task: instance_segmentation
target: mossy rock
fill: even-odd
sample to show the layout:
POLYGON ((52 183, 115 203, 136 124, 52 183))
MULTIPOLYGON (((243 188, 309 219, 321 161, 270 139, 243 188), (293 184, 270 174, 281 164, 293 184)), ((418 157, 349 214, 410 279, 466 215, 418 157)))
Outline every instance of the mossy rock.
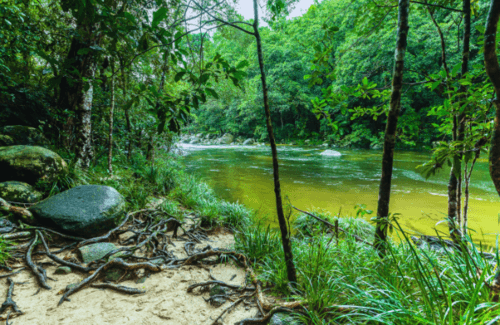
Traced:
POLYGON ((91 238, 102 234, 116 227, 120 219, 124 214, 125 206, 125 200, 121 194, 111 187, 98 185, 82 185, 63 192, 44 200, 30 208, 31 211, 39 222, 48 226, 55 227, 66 233, 69 233, 81 237, 91 238))
POLYGON ((66 266, 60 266, 62 267, 58 267, 54 272, 54 274, 68 274, 72 272, 71 268, 66 266))
MULTIPOLYGON (((124 270, 120 268, 109 268, 105 273, 104 277, 104 281, 112 281, 114 282, 118 280, 125 274, 126 270, 124 270)), ((132 278, 133 275, 130 271, 124 278, 124 280, 128 280, 132 278)))
POLYGON ((34 185, 38 180, 43 179, 49 181, 53 181, 60 175, 68 171, 67 163, 56 153, 43 147, 18 145, 14 146, 0 147, 0 182, 9 181, 22 181, 34 185))
POLYGON ((41 131, 35 128, 26 126, 17 125, 13 126, 6 126, 0 129, 0 133, 4 136, 8 136, 11 140, 3 138, 8 142, 11 142, 11 144, 2 144, 2 139, 0 136, 0 145, 22 145, 41 146, 45 146, 49 144, 49 141, 46 139, 41 131))
POLYGON ((289 314, 287 313, 279 312, 274 314, 271 318, 269 322, 269 325, 303 325, 303 323, 295 319, 289 314))
POLYGON ((7 135, 0 134, 0 146, 11 146, 15 144, 15 142, 13 138, 7 135))
POLYGON ((112 243, 108 243, 104 242, 105 243, 97 243, 88 245, 78 248, 84 263, 89 263, 100 259, 110 252, 118 248, 112 243))
POLYGON ((0 197, 8 201, 24 203, 34 203, 39 201, 42 197, 42 193, 35 190, 32 186, 28 184, 23 182, 13 181, 8 181, 0 183, 0 197))

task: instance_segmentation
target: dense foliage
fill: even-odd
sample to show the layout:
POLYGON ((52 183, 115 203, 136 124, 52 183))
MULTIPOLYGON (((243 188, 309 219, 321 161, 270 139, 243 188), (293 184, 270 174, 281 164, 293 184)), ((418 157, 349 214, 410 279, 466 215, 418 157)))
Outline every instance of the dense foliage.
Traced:
MULTIPOLYGON (((269 80, 270 100, 276 136, 282 142, 298 139, 325 140, 341 146, 367 147, 381 144, 386 119, 384 112, 387 106, 394 60, 395 31, 397 20, 397 6, 387 8, 373 6, 373 1, 355 1, 325 0, 310 7, 304 15, 293 19, 281 18, 262 28, 264 55, 269 80), (366 96, 369 89, 378 91, 380 97, 366 96), (335 124, 333 129, 328 121, 329 117, 335 124)), ((401 148, 430 148, 434 141, 450 139, 449 133, 444 135, 439 129, 443 120, 432 107, 441 106, 448 96, 443 81, 429 88, 428 80, 439 80, 435 75, 444 69, 439 35, 425 7, 412 3, 401 113, 398 130, 397 146, 401 148)), ((195 119, 189 130, 216 133, 230 132, 238 135, 264 140, 267 132, 262 124, 262 96, 259 86, 259 71, 252 37, 227 27, 214 33, 205 49, 207 53, 220 53, 230 62, 236 63, 246 58, 251 62, 241 90, 228 83, 220 85, 220 100, 210 99, 195 112, 195 119)), ((437 8, 433 14, 443 33, 446 42, 447 64, 451 69, 461 62, 462 17, 460 12, 437 8)), ((488 8, 486 1, 474 2, 471 39, 470 66, 483 66, 480 40, 488 8)), ((473 82, 485 81, 486 77, 483 69, 473 82)), ((450 7, 461 9, 458 1, 448 2, 450 7)))

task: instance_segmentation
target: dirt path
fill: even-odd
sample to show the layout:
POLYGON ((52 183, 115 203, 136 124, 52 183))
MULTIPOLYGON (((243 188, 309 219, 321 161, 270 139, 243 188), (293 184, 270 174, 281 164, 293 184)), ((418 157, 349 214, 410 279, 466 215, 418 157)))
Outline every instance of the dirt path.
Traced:
MULTIPOLYGON (((31 271, 27 269, 11 277, 16 283, 27 282, 15 285, 13 299, 25 314, 9 319, 9 324, 22 325, 49 325, 59 324, 63 325, 119 324, 147 325, 152 324, 200 325, 211 324, 232 302, 228 301, 217 309, 204 300, 209 297, 209 292, 201 293, 197 289, 192 293, 186 293, 188 285, 211 280, 210 274, 217 279, 229 284, 244 285, 245 279, 245 270, 232 264, 223 264, 209 267, 187 266, 151 274, 144 283, 138 283, 134 280, 122 281, 120 285, 146 290, 145 294, 132 296, 107 289, 85 288, 71 295, 70 300, 57 307, 61 295, 57 294, 69 284, 78 282, 84 278, 84 274, 72 273, 64 275, 54 274, 57 266, 45 266, 48 276, 58 281, 47 280, 52 290, 42 289, 35 295, 39 287, 31 271)), ((255 316, 257 312, 255 305, 247 306, 240 304, 231 312, 225 316, 220 324, 233 324, 242 319, 255 316)), ((235 242, 232 234, 219 234, 210 236, 211 241, 196 245, 197 248, 202 248, 209 244, 213 247, 228 248, 235 242)), ((176 247, 169 246, 178 258, 186 257, 184 250, 184 241, 174 241, 176 247)), ((5 301, 8 286, 7 279, 3 277, 0 281, 0 302, 5 301)), ((46 256, 37 262, 51 261, 46 256)), ((1 315, 4 324, 8 311, 1 315)), ((64 258, 68 252, 63 252, 59 257, 64 258)), ((8 272, 0 271, 0 275, 8 272)), ((119 237, 126 236, 127 232, 119 237)))

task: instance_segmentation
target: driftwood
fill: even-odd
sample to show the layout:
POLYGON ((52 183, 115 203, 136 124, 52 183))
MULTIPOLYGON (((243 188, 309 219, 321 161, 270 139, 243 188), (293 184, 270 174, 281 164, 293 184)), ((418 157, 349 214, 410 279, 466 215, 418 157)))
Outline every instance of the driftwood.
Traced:
POLYGON ((120 292, 133 295, 136 294, 142 294, 146 292, 146 291, 141 290, 124 286, 117 285, 108 283, 101 283, 97 284, 91 284, 91 287, 98 288, 106 288, 114 290, 120 292))

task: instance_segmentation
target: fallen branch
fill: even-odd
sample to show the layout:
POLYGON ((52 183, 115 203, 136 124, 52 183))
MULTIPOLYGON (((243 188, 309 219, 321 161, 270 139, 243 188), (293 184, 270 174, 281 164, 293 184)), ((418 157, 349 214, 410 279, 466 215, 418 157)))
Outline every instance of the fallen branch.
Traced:
MULTIPOLYGON (((310 216, 323 223, 329 227, 334 230, 336 229, 334 225, 326 220, 323 219, 316 216, 315 215, 297 208, 296 207, 292 205, 293 208, 305 214, 310 216)), ((345 234, 351 236, 359 242, 363 243, 370 246, 374 246, 372 244, 364 240, 360 237, 356 235, 351 233, 347 233, 343 228, 339 227, 337 228, 345 234)))
POLYGON ((32 233, 28 231, 24 231, 22 232, 12 233, 1 235, 0 238, 4 239, 8 239, 9 240, 24 237, 29 237, 33 234, 32 233))
POLYGON ((17 207, 9 204, 7 201, 2 198, 0 198, 0 211, 10 212, 18 216, 23 220, 27 222, 28 223, 32 223, 32 220, 34 220, 34 218, 31 212, 27 209, 21 207, 17 207))

